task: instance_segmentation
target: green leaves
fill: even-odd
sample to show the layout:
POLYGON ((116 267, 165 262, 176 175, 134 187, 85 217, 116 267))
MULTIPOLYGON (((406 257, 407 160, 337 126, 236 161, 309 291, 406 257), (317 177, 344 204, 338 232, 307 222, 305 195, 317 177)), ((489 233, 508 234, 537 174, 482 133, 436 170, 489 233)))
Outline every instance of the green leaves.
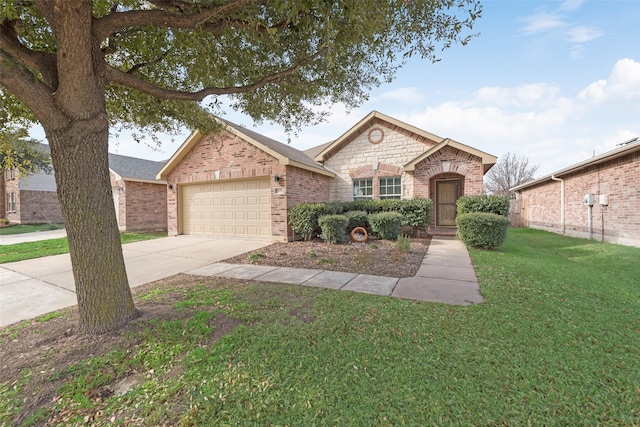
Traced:
MULTIPOLYGON (((481 11, 479 0, 373 1, 348 0, 337 2, 314 0, 255 2, 152 2, 95 0, 93 4, 92 33, 95 38, 92 45, 101 47, 92 53, 98 69, 117 70, 117 74, 97 72, 96 76, 107 89, 107 109, 112 122, 150 132, 170 132, 183 125, 195 128, 206 127, 210 121, 204 113, 221 114, 226 106, 242 111, 257 121, 266 120, 277 122, 290 131, 321 120, 325 112, 320 106, 339 102, 353 108, 366 100, 368 91, 383 82, 391 81, 407 56, 418 55, 430 61, 437 61, 436 53, 458 42, 465 43, 474 35, 468 33, 481 11), (229 96, 229 104, 201 106, 201 102, 209 95, 229 96), (162 99, 161 107, 150 98, 162 99)), ((59 77, 50 68, 58 51, 84 55, 88 52, 75 52, 74 39, 64 39, 65 46, 57 46, 60 41, 54 33, 60 24, 48 5, 36 6, 29 2, 5 2, 0 10, 0 20, 9 32, 16 30, 16 37, 11 41, 33 52, 28 63, 12 49, 6 51, 16 63, 34 72, 35 84, 45 83, 53 96, 58 83, 44 80, 59 77)), ((22 115, 18 109, 11 113, 11 120, 16 120, 22 115)))
POLYGON ((25 129, 14 127, 0 129, 0 170, 18 169, 24 176, 36 172, 41 172, 48 173, 52 170, 48 151, 46 146, 40 146, 39 142, 35 140, 27 138, 27 133, 25 129))

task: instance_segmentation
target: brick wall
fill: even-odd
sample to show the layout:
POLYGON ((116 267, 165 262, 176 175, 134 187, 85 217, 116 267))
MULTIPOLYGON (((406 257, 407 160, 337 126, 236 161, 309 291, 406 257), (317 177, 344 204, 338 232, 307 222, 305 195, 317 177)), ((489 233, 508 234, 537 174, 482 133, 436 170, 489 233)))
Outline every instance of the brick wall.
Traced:
POLYGON ((7 201, 6 196, 12 193, 15 194, 16 200, 16 211, 5 211, 4 217, 8 220, 13 223, 20 223, 20 201, 19 178, 11 178, 9 179, 5 179, 4 184, 5 197, 2 200, 5 209, 7 201))
POLYGON ((63 219, 59 201, 56 192, 46 191, 37 191, 21 190, 19 193, 19 213, 19 222, 23 224, 44 223, 63 223, 63 219))
MULTIPOLYGON (((564 230, 567 235, 582 237, 588 237, 588 209, 583 203, 583 195, 589 193, 594 194, 595 204, 592 209, 592 228, 593 238, 600 240, 604 232, 604 240, 612 242, 636 246, 640 246, 640 151, 623 156, 561 177, 565 185, 565 225, 564 230), (602 194, 608 194, 610 203, 604 210, 600 209, 597 197, 602 194), (604 230, 601 224, 604 218, 604 230)), ((527 201, 527 211, 522 213, 529 227, 554 231, 562 231, 560 194, 561 190, 561 183, 549 180, 540 184, 523 190, 519 196, 527 201)))
MULTIPOLYGON (((436 145, 436 142, 425 139, 396 126, 389 127, 386 123, 377 122, 365 128, 341 149, 323 163, 330 169, 337 172, 337 176, 330 186, 330 200, 335 201, 342 200, 347 201, 353 199, 352 178, 377 178, 383 176, 400 176, 402 183, 402 198, 409 199, 414 196, 413 176, 404 172, 399 172, 404 165, 430 148, 436 145), (372 127, 380 127, 384 133, 384 139, 378 144, 369 143, 368 134, 372 127), (362 171, 371 172, 370 176, 364 176, 362 171)), ((374 183, 374 192, 377 192, 377 184, 374 183)))
POLYGON ((274 240, 288 240, 287 207, 303 201, 328 201, 328 180, 323 176, 293 167, 281 165, 278 159, 260 150, 251 144, 232 134, 225 132, 211 137, 204 137, 192 147, 182 160, 171 172, 166 181, 174 187, 167 192, 168 228, 170 236, 179 234, 178 202, 179 186, 183 184, 200 183, 222 180, 255 178, 268 176, 271 188, 271 211, 272 233, 274 240), (280 178, 277 182, 274 178, 275 174, 280 178))
POLYGON ((125 181, 124 202, 124 206, 125 214, 119 218, 122 226, 124 224, 124 230, 130 231, 143 230, 167 230, 167 186, 163 183, 153 183, 130 181, 125 181))

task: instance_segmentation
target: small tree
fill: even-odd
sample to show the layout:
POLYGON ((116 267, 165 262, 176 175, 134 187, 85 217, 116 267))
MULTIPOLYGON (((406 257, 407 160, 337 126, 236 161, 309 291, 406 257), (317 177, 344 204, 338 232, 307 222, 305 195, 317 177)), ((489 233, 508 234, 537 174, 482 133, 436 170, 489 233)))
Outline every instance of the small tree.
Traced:
POLYGON ((532 180, 539 167, 538 165, 531 165, 526 157, 508 152, 488 171, 485 177, 485 187, 488 192, 497 195, 511 196, 509 189, 528 181, 532 180))
POLYGON ((28 135, 25 129, 11 126, 0 131, 0 171, 12 169, 18 169, 22 175, 28 175, 32 173, 38 172, 51 173, 51 162, 49 154, 40 147, 40 143, 36 140, 27 138, 28 135))

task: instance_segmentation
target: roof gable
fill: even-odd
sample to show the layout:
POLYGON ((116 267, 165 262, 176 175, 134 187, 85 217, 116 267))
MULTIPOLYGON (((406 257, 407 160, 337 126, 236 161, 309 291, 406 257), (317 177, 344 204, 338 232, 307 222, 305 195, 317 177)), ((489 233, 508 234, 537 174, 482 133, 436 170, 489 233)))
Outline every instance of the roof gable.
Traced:
POLYGON ((422 138, 435 142, 436 144, 441 142, 443 138, 391 117, 374 110, 338 138, 332 142, 322 145, 318 147, 307 150, 309 152, 316 152, 315 160, 319 162, 323 162, 341 149, 356 137, 362 133, 363 129, 368 128, 379 122, 385 122, 387 126, 400 128, 422 138), (320 151, 316 151, 319 147, 320 151))
POLYGON ((408 172, 414 171, 417 164, 426 159, 446 146, 449 146, 458 150, 466 152, 482 159, 483 167, 483 173, 485 173, 496 163, 497 159, 495 156, 476 149, 451 139, 446 138, 437 145, 426 151, 412 160, 404 166, 404 170, 408 172))
MULTIPOLYGON (((299 150, 253 131, 242 127, 226 120, 215 118, 222 124, 225 130, 238 137, 275 158, 283 165, 289 165, 314 172, 329 176, 334 177, 334 173, 329 171, 306 154, 299 150)), ((173 168, 184 158, 191 148, 197 144, 205 136, 197 130, 191 134, 157 174, 157 178, 166 179, 173 168)))

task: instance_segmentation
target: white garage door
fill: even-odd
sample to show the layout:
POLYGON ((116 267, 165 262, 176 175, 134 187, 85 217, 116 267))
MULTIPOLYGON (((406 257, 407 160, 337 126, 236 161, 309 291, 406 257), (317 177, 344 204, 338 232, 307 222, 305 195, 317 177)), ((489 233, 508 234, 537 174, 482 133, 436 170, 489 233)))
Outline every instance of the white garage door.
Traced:
POLYGON ((181 202, 182 234, 211 235, 229 237, 239 237, 267 239, 271 238, 271 215, 270 182, 268 178, 263 179, 236 181, 226 181, 211 183, 187 185, 181 186, 181 202))

